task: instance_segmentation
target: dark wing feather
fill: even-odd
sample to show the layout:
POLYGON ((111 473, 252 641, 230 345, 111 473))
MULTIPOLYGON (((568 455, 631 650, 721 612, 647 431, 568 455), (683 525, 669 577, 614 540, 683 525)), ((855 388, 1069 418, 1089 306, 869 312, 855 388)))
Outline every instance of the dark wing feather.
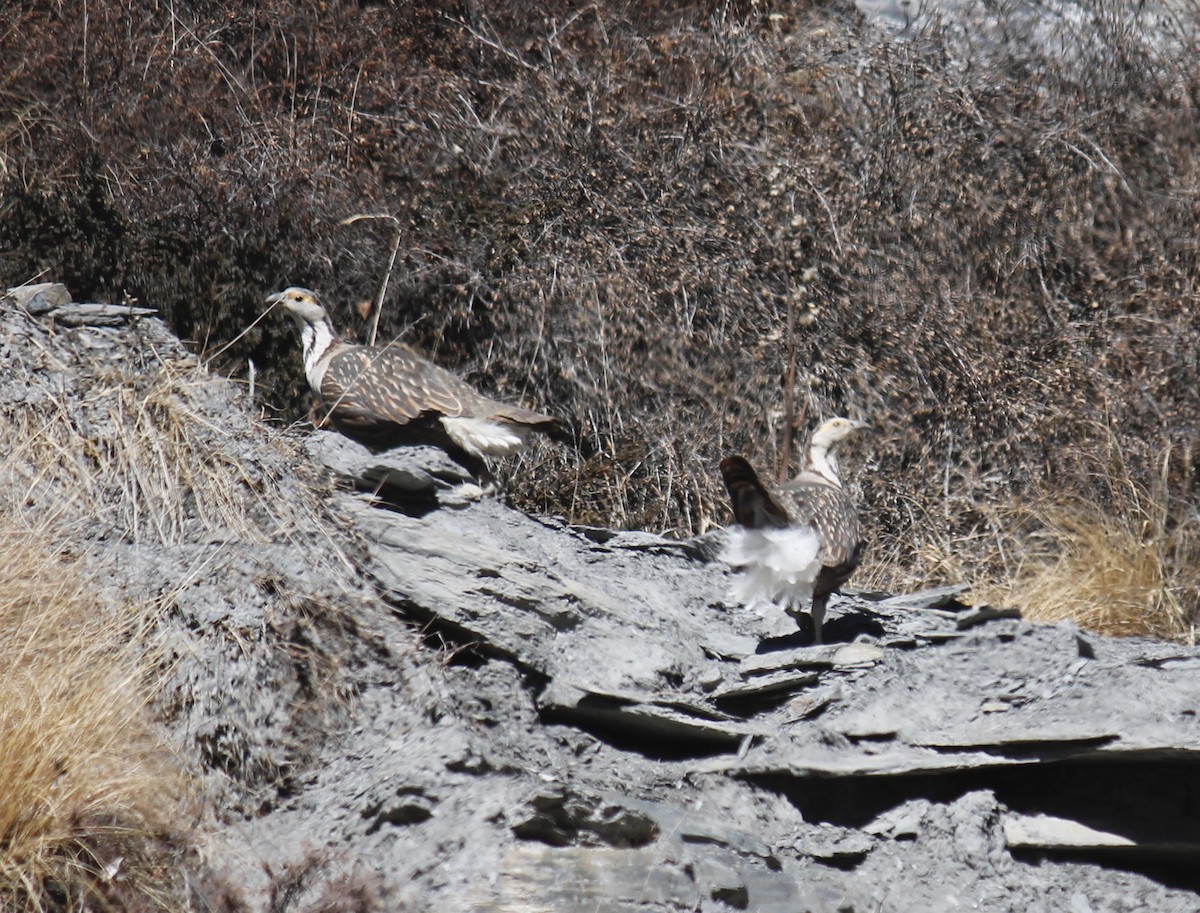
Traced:
POLYGON ((730 496, 735 521, 746 528, 782 528, 790 525, 790 519, 787 511, 778 498, 767 487, 747 460, 740 456, 728 456, 721 461, 719 468, 730 496))
POLYGON ((493 403, 494 408, 490 416, 499 421, 529 425, 554 437, 562 430, 560 421, 555 417, 516 405, 493 403))

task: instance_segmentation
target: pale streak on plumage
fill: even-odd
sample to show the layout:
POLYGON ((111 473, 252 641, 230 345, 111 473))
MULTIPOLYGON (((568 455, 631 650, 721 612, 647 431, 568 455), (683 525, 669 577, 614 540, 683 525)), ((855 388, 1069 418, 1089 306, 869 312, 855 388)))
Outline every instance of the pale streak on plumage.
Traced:
POLYGON ((737 525, 731 531, 723 557, 729 564, 743 568, 731 594, 739 601, 753 606, 774 605, 794 617, 810 602, 817 644, 821 641, 822 622, 829 595, 837 591, 859 565, 864 536, 854 504, 842 489, 835 449, 839 442, 866 424, 836 417, 823 423, 815 432, 807 450, 804 468, 795 478, 777 487, 764 483, 747 460, 737 455, 724 458, 720 468, 730 496, 737 525))
POLYGON ((508 455, 520 449, 533 429, 550 435, 559 432, 559 422, 550 416, 483 396, 456 375, 397 342, 373 348, 341 341, 314 291, 293 287, 268 297, 268 303, 281 303, 301 325, 306 379, 327 410, 327 418, 336 429, 370 447, 384 449, 404 443, 431 443, 453 451, 457 447, 468 459, 484 464, 488 456, 508 455))

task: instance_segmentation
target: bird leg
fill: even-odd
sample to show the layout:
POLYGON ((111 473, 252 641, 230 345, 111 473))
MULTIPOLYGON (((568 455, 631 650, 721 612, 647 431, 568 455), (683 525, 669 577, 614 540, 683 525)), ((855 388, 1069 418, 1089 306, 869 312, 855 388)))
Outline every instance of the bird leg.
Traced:
POLYGON ((818 645, 822 643, 822 626, 827 604, 829 598, 829 594, 825 593, 824 594, 814 595, 811 611, 814 629, 814 644, 818 645))

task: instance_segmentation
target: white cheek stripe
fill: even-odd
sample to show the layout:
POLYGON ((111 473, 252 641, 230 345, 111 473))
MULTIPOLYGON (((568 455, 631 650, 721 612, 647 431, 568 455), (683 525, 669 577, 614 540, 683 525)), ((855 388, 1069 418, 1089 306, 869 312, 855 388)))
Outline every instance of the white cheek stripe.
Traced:
POLYGON ((838 488, 842 488, 836 461, 826 448, 812 447, 810 451, 806 470, 820 476, 826 481, 838 488))
POLYGON ((302 331, 302 337, 306 378, 312 390, 319 393, 329 361, 325 357, 334 340, 333 335, 327 322, 316 324, 306 324, 302 331))

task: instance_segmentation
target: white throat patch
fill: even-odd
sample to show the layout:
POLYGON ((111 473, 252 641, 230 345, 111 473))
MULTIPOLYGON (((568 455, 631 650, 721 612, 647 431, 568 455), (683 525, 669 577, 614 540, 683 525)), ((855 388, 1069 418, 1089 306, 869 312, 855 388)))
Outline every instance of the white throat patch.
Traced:
POLYGON ((329 350, 334 341, 334 334, 328 320, 316 324, 305 323, 302 328, 302 341, 306 378, 312 390, 319 393, 328 364, 329 350))
POLYGON ((810 450, 805 472, 815 474, 824 481, 840 489, 842 485, 840 480, 838 463, 836 457, 825 447, 814 446, 810 450))

